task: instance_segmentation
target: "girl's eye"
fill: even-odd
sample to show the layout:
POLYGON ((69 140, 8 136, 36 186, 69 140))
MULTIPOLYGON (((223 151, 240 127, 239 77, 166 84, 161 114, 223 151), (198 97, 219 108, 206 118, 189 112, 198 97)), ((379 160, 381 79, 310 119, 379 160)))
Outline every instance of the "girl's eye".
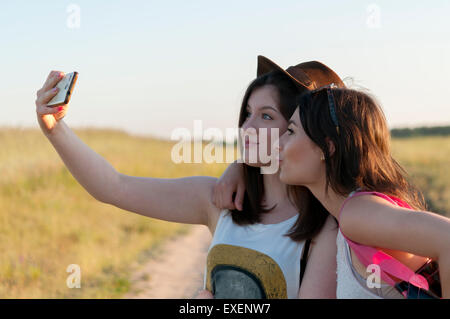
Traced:
POLYGON ((288 135, 292 135, 293 134, 293 130, 289 128, 287 129, 288 135))
POLYGON ((265 113, 264 112, 263 117, 265 120, 272 120, 272 117, 269 115, 265 113))
POLYGON ((250 112, 247 112, 246 118, 249 118, 251 114, 250 112))

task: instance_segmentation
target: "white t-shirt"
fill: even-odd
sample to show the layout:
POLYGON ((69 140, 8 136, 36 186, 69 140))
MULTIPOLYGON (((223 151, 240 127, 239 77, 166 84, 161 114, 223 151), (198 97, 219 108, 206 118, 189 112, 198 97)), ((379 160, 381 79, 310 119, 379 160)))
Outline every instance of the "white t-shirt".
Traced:
POLYGON ((204 288, 215 293, 215 298, 247 298, 251 299, 266 298, 270 299, 297 298, 299 289, 300 259, 305 241, 297 242, 293 241, 289 236, 284 236, 296 222, 298 215, 276 224, 256 224, 241 226, 234 223, 230 212, 223 210, 220 214, 208 252, 207 263, 205 267, 204 288))

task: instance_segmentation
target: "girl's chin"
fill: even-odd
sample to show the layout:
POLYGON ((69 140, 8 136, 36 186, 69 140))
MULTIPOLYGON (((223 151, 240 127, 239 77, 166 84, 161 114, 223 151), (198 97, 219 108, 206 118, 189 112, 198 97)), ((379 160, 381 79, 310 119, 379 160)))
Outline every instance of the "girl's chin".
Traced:
POLYGON ((253 167, 259 168, 265 165, 261 164, 263 163, 256 162, 258 163, 250 162, 247 160, 245 160, 244 163, 245 164, 248 166, 253 167))
POLYGON ((282 170, 281 169, 280 167, 280 171, 279 178, 282 183, 287 184, 286 181, 285 175, 284 175, 282 170))
POLYGON ((289 177, 289 175, 285 168, 284 171, 280 165, 279 172, 280 172, 279 177, 281 182, 285 184, 294 185, 296 184, 291 182, 293 182, 289 177))
POLYGON ((267 164, 259 163, 252 163, 244 162, 245 165, 256 168, 260 168, 262 174, 279 174, 279 167, 277 167, 273 165, 271 165, 272 163, 267 164))
POLYGON ((300 182, 297 180, 292 179, 292 175, 285 174, 287 173, 282 171, 281 169, 279 176, 280 181, 284 184, 288 185, 297 186, 306 186, 305 184, 300 182))
POLYGON ((261 163, 259 159, 259 158, 255 160, 255 158, 249 159, 251 158, 247 157, 243 159, 245 164, 252 167, 256 167, 269 166, 270 164, 261 163))

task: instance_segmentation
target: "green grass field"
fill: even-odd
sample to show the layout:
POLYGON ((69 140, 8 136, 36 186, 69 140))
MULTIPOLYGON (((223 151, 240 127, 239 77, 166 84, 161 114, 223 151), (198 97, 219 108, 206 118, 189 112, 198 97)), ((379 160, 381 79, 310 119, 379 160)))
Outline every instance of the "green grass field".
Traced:
MULTIPOLYGON (((0 298, 118 298, 129 289, 130 264, 135 261, 144 262, 155 247, 171 236, 177 236, 189 230, 189 226, 155 220, 124 211, 95 200, 72 177, 51 145, 38 129, 0 128, 0 298), (70 289, 65 285, 68 274, 65 269, 71 264, 77 264, 81 267, 82 289, 70 289)), ((83 129, 75 131, 79 137, 97 152, 103 156, 120 172, 131 175, 169 178, 196 175, 220 176, 226 164, 173 164, 170 159, 172 142, 132 136, 120 131, 83 129)), ((446 214, 450 213, 450 186, 449 179, 450 137, 428 137, 393 141, 395 156, 402 163, 425 194, 431 209, 439 213, 446 214)))

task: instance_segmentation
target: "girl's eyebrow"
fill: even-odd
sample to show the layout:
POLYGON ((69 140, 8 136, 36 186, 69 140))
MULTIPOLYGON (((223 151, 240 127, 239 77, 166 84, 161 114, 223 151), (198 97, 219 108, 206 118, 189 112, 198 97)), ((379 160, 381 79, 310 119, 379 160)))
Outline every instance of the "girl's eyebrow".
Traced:
POLYGON ((260 109, 270 109, 274 111, 275 112, 279 112, 277 109, 271 106, 264 106, 260 109))
MULTIPOLYGON (((269 109, 270 109, 278 113, 280 112, 275 108, 271 106, 264 106, 260 108, 262 109, 260 110, 269 109)), ((246 107, 251 109, 251 107, 248 103, 247 105, 248 106, 246 107)))
POLYGON ((288 123, 288 125, 293 124, 293 125, 297 126, 297 123, 293 120, 289 120, 288 123))

